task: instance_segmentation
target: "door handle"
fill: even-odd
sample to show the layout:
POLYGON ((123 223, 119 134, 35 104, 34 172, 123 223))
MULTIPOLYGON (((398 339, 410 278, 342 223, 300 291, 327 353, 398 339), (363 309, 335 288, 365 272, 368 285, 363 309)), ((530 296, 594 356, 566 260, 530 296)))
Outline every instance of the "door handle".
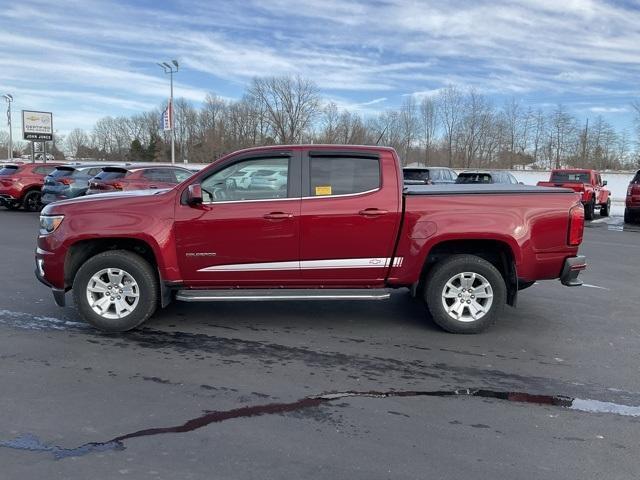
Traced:
POLYGON ((280 212, 272 212, 264 215, 263 218, 270 220, 281 220, 286 219, 293 218, 293 214, 292 213, 280 212))
POLYGON ((147 188, 152 189, 156 189, 158 188, 157 185, 149 185, 149 187, 147 188))
POLYGON ((368 208, 359 211, 359 215, 368 216, 380 216, 389 213, 387 210, 384 210, 376 208, 368 208))

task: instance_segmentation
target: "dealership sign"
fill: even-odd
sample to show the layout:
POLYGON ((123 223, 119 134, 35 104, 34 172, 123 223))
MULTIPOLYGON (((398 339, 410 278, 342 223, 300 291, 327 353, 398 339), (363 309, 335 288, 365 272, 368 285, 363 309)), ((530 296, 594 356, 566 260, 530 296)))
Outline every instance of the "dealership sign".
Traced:
POLYGON ((53 134, 52 113, 50 112, 30 111, 22 110, 23 137, 25 140, 38 141, 51 141, 53 138, 53 134))

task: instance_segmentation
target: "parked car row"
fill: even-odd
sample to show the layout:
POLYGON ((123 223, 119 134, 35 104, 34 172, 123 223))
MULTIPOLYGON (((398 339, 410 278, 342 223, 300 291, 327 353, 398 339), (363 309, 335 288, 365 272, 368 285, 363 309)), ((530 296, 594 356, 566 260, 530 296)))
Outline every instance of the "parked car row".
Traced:
POLYGON ((9 209, 17 209, 22 208, 28 211, 38 211, 45 205, 53 202, 92 194, 119 191, 170 188, 188 178, 197 170, 174 166, 160 165, 111 164, 9 163, 0 167, 0 204, 9 209))
POLYGON ((503 171, 477 170, 472 170, 464 171, 458 174, 452 169, 445 167, 407 167, 403 168, 404 185, 427 185, 450 184, 519 184, 517 180, 511 173, 503 171))

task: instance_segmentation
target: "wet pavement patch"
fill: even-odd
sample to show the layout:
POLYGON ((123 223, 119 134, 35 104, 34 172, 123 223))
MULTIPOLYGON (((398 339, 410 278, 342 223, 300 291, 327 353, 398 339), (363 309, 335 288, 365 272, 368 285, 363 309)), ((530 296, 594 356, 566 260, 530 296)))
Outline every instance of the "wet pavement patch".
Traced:
MULTIPOLYGON (((562 396, 541 395, 522 392, 511 392, 480 389, 462 389, 464 390, 420 391, 349 391, 328 393, 305 397, 294 402, 257 405, 222 411, 209 411, 180 425, 144 429, 121 435, 104 442, 91 442, 70 449, 46 443, 32 434, 23 435, 11 440, 0 440, 0 447, 33 452, 50 452, 55 459, 83 456, 92 453, 110 451, 125 450, 124 442, 131 439, 173 433, 187 433, 209 425, 235 419, 250 418, 267 415, 278 415, 298 412, 319 407, 340 400, 352 398, 433 397, 467 397, 502 400, 510 402, 560 407, 576 411, 592 413, 605 413, 636 417, 640 417, 640 407, 562 396)), ((492 428, 486 424, 471 425, 476 428, 492 428)), ((343 402, 334 406, 345 406, 343 402)))

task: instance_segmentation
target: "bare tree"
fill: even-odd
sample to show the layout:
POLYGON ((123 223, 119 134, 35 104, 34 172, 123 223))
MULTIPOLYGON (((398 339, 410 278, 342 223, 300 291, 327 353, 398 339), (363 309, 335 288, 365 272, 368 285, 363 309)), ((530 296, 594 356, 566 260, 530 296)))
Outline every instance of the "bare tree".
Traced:
POLYGON ((430 165, 430 156, 436 142, 437 129, 438 123, 438 113, 437 102, 435 98, 431 96, 424 96, 420 103, 420 121, 422 129, 423 138, 422 138, 425 151, 425 165, 430 165))
POLYGON ((448 160, 449 167, 453 167, 454 138, 458 135, 462 113, 463 96, 456 86, 450 85, 443 90, 439 94, 440 115, 445 133, 445 141, 447 146, 448 160))
POLYGON ((88 147, 90 142, 89 138, 85 131, 79 128, 77 128, 68 133, 66 137, 65 144, 68 155, 75 157, 80 157, 79 153, 83 147, 88 147))
POLYGON ((276 143, 299 143, 311 126, 313 121, 320 111, 320 99, 316 85, 312 81, 299 76, 294 77, 285 77, 254 78, 249 88, 248 96, 253 98, 257 104, 264 106, 264 118, 273 131, 276 143))
POLYGON ((407 96, 404 100, 399 113, 399 127, 401 131, 402 141, 402 155, 405 163, 409 163, 411 150, 418 134, 418 126, 417 107, 415 99, 413 96, 407 96))

